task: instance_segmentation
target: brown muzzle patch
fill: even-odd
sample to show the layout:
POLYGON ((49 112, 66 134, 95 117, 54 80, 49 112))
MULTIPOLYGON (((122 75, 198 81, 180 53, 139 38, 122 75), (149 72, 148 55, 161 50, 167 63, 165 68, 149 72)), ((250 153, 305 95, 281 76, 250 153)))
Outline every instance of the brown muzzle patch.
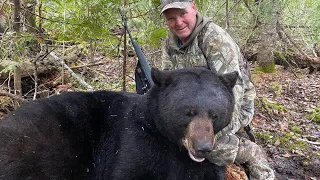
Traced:
POLYGON ((213 125, 211 121, 211 119, 206 116, 197 116, 193 117, 187 128, 187 129, 183 142, 183 144, 188 151, 191 159, 197 162, 202 162, 210 151, 212 151, 214 143, 214 136, 213 125))

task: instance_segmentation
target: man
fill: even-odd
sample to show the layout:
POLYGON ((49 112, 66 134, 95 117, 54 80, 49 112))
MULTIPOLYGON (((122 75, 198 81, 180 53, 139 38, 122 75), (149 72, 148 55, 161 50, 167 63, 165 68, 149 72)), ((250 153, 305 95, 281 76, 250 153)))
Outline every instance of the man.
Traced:
POLYGON ((247 169, 250 179, 270 180, 275 179, 274 173, 268 164, 266 156, 260 147, 256 144, 244 138, 239 138, 235 134, 242 128, 250 125, 254 112, 254 105, 255 89, 249 78, 250 76, 250 71, 237 45, 229 35, 228 33, 208 19, 197 12, 196 6, 193 0, 161 0, 161 12, 164 16, 166 24, 170 30, 168 37, 164 43, 162 59, 162 69, 176 69, 194 66, 205 66, 220 73, 226 73, 235 71, 239 71, 239 77, 233 91, 236 103, 232 121, 227 127, 217 134, 217 139, 214 149, 207 158, 209 161, 218 165, 225 165, 233 163, 243 164, 247 169))

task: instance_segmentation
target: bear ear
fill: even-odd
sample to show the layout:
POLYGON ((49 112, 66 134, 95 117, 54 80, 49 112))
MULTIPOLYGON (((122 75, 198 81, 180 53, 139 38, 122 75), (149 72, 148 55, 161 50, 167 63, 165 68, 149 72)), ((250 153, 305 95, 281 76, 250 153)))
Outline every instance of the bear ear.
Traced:
POLYGON ((160 87, 162 85, 160 84, 164 84, 168 75, 169 74, 165 71, 167 70, 162 71, 154 67, 152 67, 151 70, 151 76, 153 81, 155 85, 160 87))
POLYGON ((235 71, 233 72, 224 74, 219 76, 219 77, 221 81, 228 89, 232 90, 235 85, 239 75, 237 71, 235 71))

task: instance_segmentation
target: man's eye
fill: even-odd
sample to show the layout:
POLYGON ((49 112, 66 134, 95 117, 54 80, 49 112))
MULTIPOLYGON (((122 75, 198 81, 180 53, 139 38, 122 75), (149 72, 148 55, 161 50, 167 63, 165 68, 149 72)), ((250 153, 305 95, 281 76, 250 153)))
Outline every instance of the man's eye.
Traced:
POLYGON ((174 22, 175 20, 175 18, 169 18, 168 21, 170 22, 174 22))

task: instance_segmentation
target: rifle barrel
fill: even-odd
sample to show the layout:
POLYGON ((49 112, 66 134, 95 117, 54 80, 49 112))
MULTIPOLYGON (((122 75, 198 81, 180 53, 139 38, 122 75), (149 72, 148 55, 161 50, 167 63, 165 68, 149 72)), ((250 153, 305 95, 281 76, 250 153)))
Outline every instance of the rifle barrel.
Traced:
POLYGON ((134 40, 129 29, 127 25, 127 21, 120 8, 119 9, 120 13, 122 17, 123 23, 124 21, 124 26, 129 36, 131 42, 134 48, 138 58, 138 60, 145 75, 148 83, 149 88, 153 86, 154 84, 154 83, 151 77, 151 69, 147 61, 147 59, 141 49, 137 42, 135 41, 134 40))

